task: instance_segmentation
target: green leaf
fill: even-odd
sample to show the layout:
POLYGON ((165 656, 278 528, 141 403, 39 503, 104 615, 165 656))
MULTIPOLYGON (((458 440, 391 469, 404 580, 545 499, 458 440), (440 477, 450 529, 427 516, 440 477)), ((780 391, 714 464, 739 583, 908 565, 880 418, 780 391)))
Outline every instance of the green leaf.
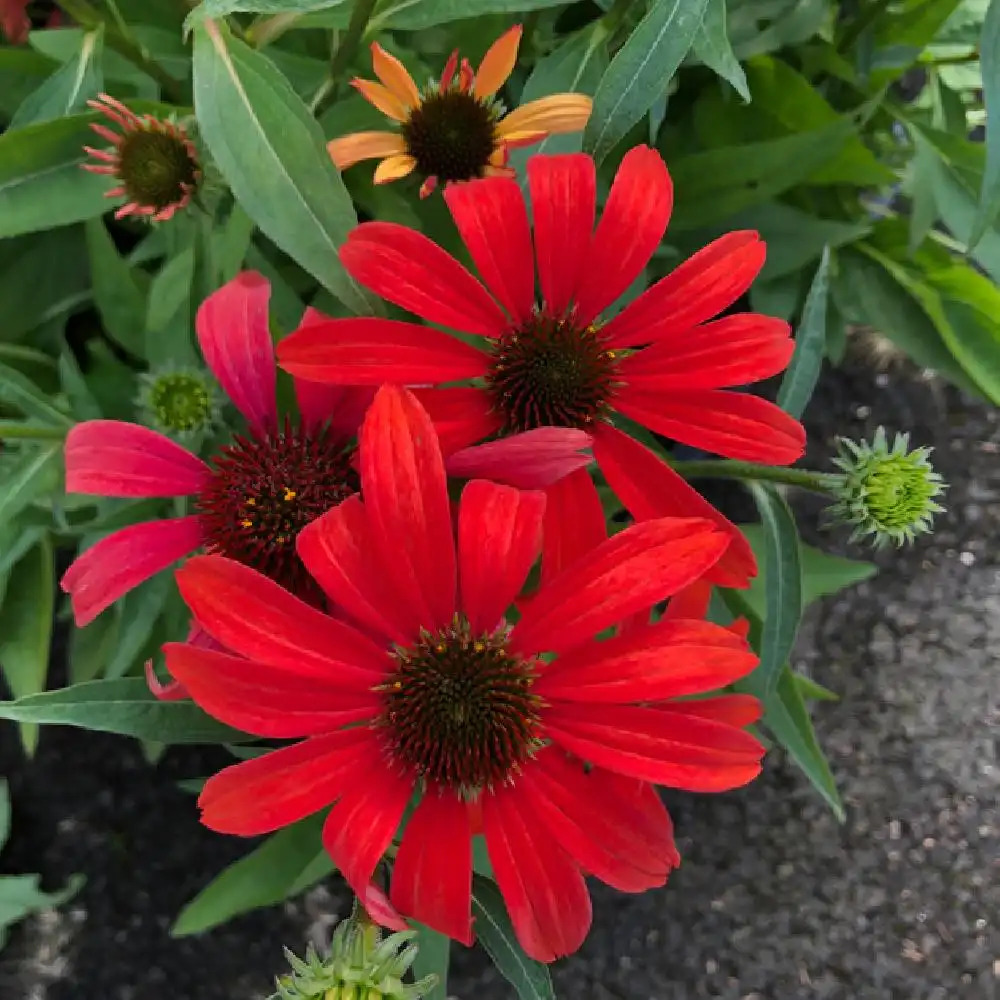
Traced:
POLYGON ((793 672, 793 677, 797 688, 804 699, 809 698, 822 701, 839 701, 840 697, 834 692, 804 675, 793 672))
POLYGON ((356 313, 372 313, 372 305, 339 263, 338 249, 358 220, 342 180, 327 152, 320 127, 288 82, 265 57, 232 37, 223 24, 207 21, 194 30, 194 76, 195 104, 202 138, 240 203, 261 231, 356 313))
MULTIPOLYGON (((9 687, 15 698, 29 697, 43 690, 48 669, 55 589, 52 545, 47 537, 26 554, 12 569, 3 605, 0 609, 0 666, 9 687)), ((22 723, 20 733, 26 752, 32 754, 37 744, 38 734, 37 726, 22 723)))
POLYGON ((451 941, 448 937, 422 924, 414 923, 418 934, 415 943, 419 949, 412 967, 412 973, 415 981, 432 974, 437 976, 437 983, 426 996, 427 1000, 448 1000, 448 977, 451 941))
POLYGON ((61 351, 58 361, 60 384, 69 401, 72 416, 80 420, 100 419, 103 414, 101 408, 90 389, 71 350, 67 347, 61 351))
POLYGON ((518 941, 501 895, 494 883, 478 875, 474 875, 472 909, 478 939, 499 972, 512 984, 521 1000, 554 1000, 555 996, 547 966, 527 956, 518 941))
POLYGON ((9 838, 11 826, 11 811, 8 781, 4 778, 0 778, 0 850, 2 850, 9 838))
POLYGON ((97 218, 86 221, 85 231, 93 288, 94 302, 105 330, 112 339, 137 357, 144 358, 144 332, 146 316, 146 304, 145 297, 132 269, 119 254, 102 220, 97 218))
POLYGON ((25 47, 2 47, 0 51, 0 116, 5 120, 9 120, 21 103, 49 77, 59 69, 59 63, 25 47))
POLYGON ((473 3, 468 0, 387 0, 378 9, 369 26, 369 34, 388 28, 410 31, 427 28, 453 21, 474 17, 479 18, 490 14, 523 13, 562 5, 566 0, 477 0, 473 3))
POLYGON ((161 365, 171 362, 194 364, 198 361, 190 336, 192 308, 192 289, 195 273, 195 247, 189 244, 165 263, 151 283, 144 326, 144 339, 143 356, 152 365, 161 365))
POLYGON ((29 379, 13 368, 0 364, 0 403, 8 404, 30 418, 35 418, 40 422, 49 426, 67 428, 72 426, 72 420, 50 403, 48 399, 29 379))
POLYGON ((0 482, 0 524, 10 520, 41 495, 53 491, 58 484, 61 467, 61 445, 39 449, 25 449, 19 454, 11 467, 5 468, 3 478, 0 482))
POLYGON ((143 678, 88 681, 69 688, 46 692, 9 702, 0 702, 0 719, 72 726, 103 732, 109 732, 167 743, 240 743, 254 738, 213 720, 191 701, 166 702, 157 700, 149 690, 143 678))
POLYGON ((65 888, 57 892, 51 893, 43 892, 39 887, 40 875, 17 875, 13 876, 0 876, 0 949, 6 941, 6 929, 32 913, 53 908, 63 904, 75 895, 83 885, 85 880, 82 875, 74 875, 69 879, 65 888))
POLYGON ((983 23, 980 44, 980 59, 983 89, 983 99, 987 113, 986 146, 986 169, 983 177, 976 217, 968 239, 970 249, 976 245, 995 221, 1000 210, 1000 108, 1000 1, 991 0, 983 23))
POLYGON ((802 577, 798 534, 794 519, 785 501, 773 487, 752 483, 750 490, 760 514, 765 538, 765 568, 768 584, 760 646, 760 663, 754 672, 755 678, 767 697, 777 686, 779 672, 789 657, 802 615, 802 577))
POLYGON ((830 253, 826 247, 808 293, 795 339, 795 351, 782 381, 777 398, 778 405, 794 417, 799 418, 810 400, 819 377, 826 345, 826 323, 829 287, 830 253))
POLYGON ((934 190, 936 177, 937 157, 931 144, 918 132, 914 132, 915 154, 911 161, 910 188, 911 206, 909 222, 909 252, 914 253, 928 235, 937 217, 937 209, 934 190))
POLYGON ((120 615, 110 612, 99 616, 86 626, 71 629, 68 663, 70 683, 74 685, 94 680, 101 672, 114 654, 120 627, 120 615))
POLYGON ((101 67, 103 43, 103 24, 97 30, 83 33, 80 47, 74 59, 64 65, 23 101, 10 123, 9 128, 13 129, 66 116, 85 107, 86 101, 97 96, 104 88, 103 73, 101 67))
POLYGON ((228 218, 215 234, 215 254, 219 269, 218 279, 220 283, 225 283, 233 279, 241 270, 249 248, 255 227, 253 222, 238 203, 234 204, 228 218))
POLYGON ((169 574, 160 573, 136 587, 121 599, 119 615, 122 623, 114 653, 105 666, 104 676, 109 679, 122 677, 136 666, 141 652, 166 605, 173 583, 169 574))
POLYGON ((708 0, 703 19, 693 43, 693 50, 698 59, 730 84, 747 103, 752 99, 744 70, 734 53, 726 32, 726 0, 708 0))
POLYGON ((701 25, 707 0, 655 0, 648 12, 615 56, 595 93, 592 113, 585 130, 583 145, 599 164, 636 123, 645 115, 659 95, 663 93, 680 64, 692 45, 701 25))
POLYGON ((290 895, 290 890, 319 853, 325 853, 319 840, 325 814, 316 814, 292 825, 267 838, 260 846, 226 868, 185 905, 170 931, 171 936, 179 937, 203 932, 245 912, 279 903, 290 895))
POLYGON ((306 13, 324 10, 347 4, 349 0, 202 0, 188 15, 184 23, 185 35, 196 25, 210 18, 219 18, 232 13, 241 12, 264 13, 306 13))

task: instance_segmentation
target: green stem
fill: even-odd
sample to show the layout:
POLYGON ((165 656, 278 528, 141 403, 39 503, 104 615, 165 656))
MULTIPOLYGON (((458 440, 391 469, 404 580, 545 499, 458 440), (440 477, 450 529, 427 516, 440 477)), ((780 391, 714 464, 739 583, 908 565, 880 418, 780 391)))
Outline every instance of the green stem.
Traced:
POLYGON ((843 55, 850 49, 868 27, 873 24, 882 13, 887 10, 893 0, 873 0, 853 21, 849 22, 840 40, 836 46, 837 52, 843 55))
POLYGON ((55 441, 62 440, 65 436, 67 429, 38 424, 33 424, 20 421, 0 421, 0 440, 46 440, 55 441))
POLYGON ((328 76, 329 86, 314 106, 314 113, 318 117, 335 102, 339 93, 341 78, 354 56, 377 1, 375 0, 355 0, 355 5, 347 28, 331 59, 328 76))
POLYGON ((124 35, 116 25, 108 23, 98 10, 92 6, 89 0, 55 0, 58 7, 85 29, 93 30, 104 24, 107 45, 146 73, 158 83, 166 99, 174 104, 184 105, 188 103, 188 98, 182 83, 169 74, 137 43, 124 35))
POLYGON ((716 478, 771 482, 797 487, 820 493, 830 493, 835 476, 810 470, 762 465, 754 463, 729 460, 700 460, 694 461, 668 460, 668 464, 685 479, 716 478))

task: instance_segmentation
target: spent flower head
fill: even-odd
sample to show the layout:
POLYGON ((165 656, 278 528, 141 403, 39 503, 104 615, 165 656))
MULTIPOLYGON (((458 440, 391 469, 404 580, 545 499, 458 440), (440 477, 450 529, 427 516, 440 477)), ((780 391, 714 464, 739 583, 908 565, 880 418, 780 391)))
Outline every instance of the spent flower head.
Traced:
POLYGON ((328 957, 322 960, 311 944, 303 961, 286 948, 285 955, 293 970, 292 974, 280 977, 276 981, 277 990, 270 1000, 417 1000, 427 995, 436 984, 438 978, 432 974, 412 984, 401 981, 416 958, 419 947, 413 943, 416 931, 396 932, 382 939, 380 928, 366 920, 353 917, 340 923, 334 933, 328 957))
POLYGON ((931 447, 909 448, 909 434, 897 433, 890 446, 884 427, 879 427, 871 443, 838 439, 838 457, 832 461, 841 471, 830 476, 830 488, 837 500, 827 511, 834 520, 854 526, 852 542, 870 536, 875 549, 883 548, 891 542, 898 546, 932 530, 933 516, 945 509, 934 499, 946 490, 946 485, 929 461, 931 447))

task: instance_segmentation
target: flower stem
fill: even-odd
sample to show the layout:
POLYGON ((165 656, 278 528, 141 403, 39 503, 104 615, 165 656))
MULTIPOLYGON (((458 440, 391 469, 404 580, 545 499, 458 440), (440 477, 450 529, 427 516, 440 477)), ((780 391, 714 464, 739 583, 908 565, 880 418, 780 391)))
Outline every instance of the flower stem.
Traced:
POLYGON ((716 478, 771 482, 797 487, 819 493, 831 493, 835 476, 810 470, 773 466, 730 460, 713 460, 685 461, 668 459, 668 464, 685 479, 716 478))
POLYGON ((20 421, 0 421, 0 440, 46 440, 55 441, 62 440, 65 436, 66 430, 63 428, 20 421))
POLYGON ((314 104, 314 112, 317 118, 337 99, 341 82, 341 78, 352 60, 376 4, 376 0, 356 0, 347 29, 332 56, 328 76, 328 84, 319 100, 314 104))
POLYGON ((188 103, 188 97, 181 82, 169 74, 150 56, 148 52, 131 38, 125 36, 117 25, 108 23, 98 10, 87 0, 55 0, 58 7, 85 29, 92 30, 105 25, 107 45, 156 80, 167 100, 174 104, 184 105, 188 103))

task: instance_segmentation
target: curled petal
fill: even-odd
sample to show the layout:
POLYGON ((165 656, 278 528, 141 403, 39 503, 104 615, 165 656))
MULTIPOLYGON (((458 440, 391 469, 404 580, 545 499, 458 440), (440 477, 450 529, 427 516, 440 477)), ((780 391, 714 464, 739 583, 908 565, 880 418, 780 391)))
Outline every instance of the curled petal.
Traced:
POLYGON ((537 489, 546 487, 589 465, 592 459, 584 450, 590 447, 590 437, 586 432, 572 428, 543 427, 462 449, 447 456, 446 467, 449 475, 458 478, 484 478, 522 489, 537 489))

